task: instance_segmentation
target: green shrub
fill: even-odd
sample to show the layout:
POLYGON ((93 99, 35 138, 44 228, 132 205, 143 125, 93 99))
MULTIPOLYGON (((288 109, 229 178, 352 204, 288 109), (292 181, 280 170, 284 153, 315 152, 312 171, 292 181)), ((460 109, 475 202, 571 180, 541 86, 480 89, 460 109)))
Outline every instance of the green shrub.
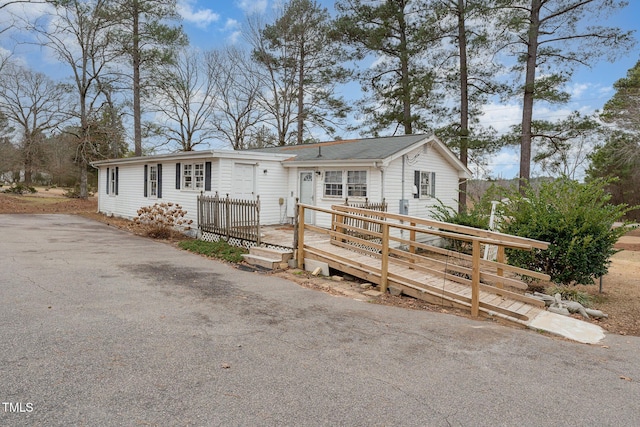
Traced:
POLYGON ((243 248, 235 247, 222 240, 215 242, 208 242, 200 240, 187 240, 179 242, 179 246, 183 249, 200 254, 217 258, 236 263, 243 261, 242 255, 248 252, 243 248))
POLYGON ((27 186, 20 183, 18 183, 4 190, 4 193, 16 194, 21 195, 28 193, 33 194, 37 193, 37 191, 34 187, 30 186, 27 186))
MULTIPOLYGON (((70 188, 66 190, 63 194, 64 197, 71 198, 82 198, 81 193, 80 187, 81 186, 77 185, 73 188, 70 188)), ((87 194, 88 197, 92 197, 93 193, 89 190, 87 194)))
POLYGON ((503 218, 500 231, 506 233, 548 242, 551 246, 546 250, 535 249, 531 252, 516 250, 507 250, 507 257, 510 264, 549 274, 554 283, 566 285, 585 284, 594 284, 594 279, 607 273, 611 257, 616 251, 612 248, 616 242, 626 231, 624 227, 613 228, 614 222, 619 221, 631 209, 625 205, 609 205, 610 196, 604 191, 605 181, 597 180, 582 184, 564 177, 551 182, 543 183, 537 192, 531 189, 526 189, 524 197, 514 190, 509 194, 510 202, 500 205, 503 218))
MULTIPOLYGON (((489 226, 492 206, 492 200, 500 200, 499 192, 501 188, 491 186, 480 199, 475 199, 469 198, 466 206, 460 212, 445 204, 441 200, 437 199, 437 203, 431 210, 431 216, 436 220, 449 223, 488 230, 489 226)), ((463 242, 458 240, 444 239, 447 246, 452 249, 461 252, 469 253, 471 250, 471 244, 467 242, 463 242)))

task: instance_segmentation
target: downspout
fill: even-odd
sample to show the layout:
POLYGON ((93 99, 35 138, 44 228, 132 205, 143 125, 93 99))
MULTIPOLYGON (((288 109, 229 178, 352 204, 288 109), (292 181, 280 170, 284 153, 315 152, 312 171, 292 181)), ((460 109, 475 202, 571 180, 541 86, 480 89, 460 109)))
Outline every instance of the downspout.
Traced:
POLYGON ((401 189, 401 199, 404 200, 405 188, 405 171, 406 155, 403 155, 402 158, 402 170, 401 189))
POLYGON ((385 195, 384 176, 384 167, 381 162, 374 162, 374 167, 380 171, 380 181, 381 201, 385 199, 385 195))

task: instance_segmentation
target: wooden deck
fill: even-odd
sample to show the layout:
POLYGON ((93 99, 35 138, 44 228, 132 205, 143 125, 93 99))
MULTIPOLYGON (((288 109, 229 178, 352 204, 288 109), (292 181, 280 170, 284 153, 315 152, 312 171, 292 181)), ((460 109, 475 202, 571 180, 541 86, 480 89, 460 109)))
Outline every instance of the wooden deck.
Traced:
POLYGON ((304 218, 304 209, 312 209, 333 216, 331 230, 326 230, 302 223, 297 230, 297 259, 299 265, 303 265, 305 258, 325 263, 330 267, 378 285, 384 293, 388 287, 395 287, 405 294, 432 303, 471 311, 472 316, 494 316, 519 324, 526 325, 544 310, 544 303, 536 299, 523 295, 527 285, 518 279, 518 275, 544 279, 549 276, 508 265, 504 261, 504 248, 527 250, 547 248, 547 243, 476 229, 417 218, 378 212, 368 214, 364 209, 335 206, 328 210, 300 204, 299 218, 304 218), (473 249, 472 255, 462 253, 422 243, 419 238, 426 235, 469 242, 473 249), (491 244, 498 247, 498 259, 494 261, 480 259, 481 245, 491 244), (366 227, 349 225, 344 219, 351 217, 369 223, 366 227), (404 230, 405 239, 391 232, 393 228, 404 230))

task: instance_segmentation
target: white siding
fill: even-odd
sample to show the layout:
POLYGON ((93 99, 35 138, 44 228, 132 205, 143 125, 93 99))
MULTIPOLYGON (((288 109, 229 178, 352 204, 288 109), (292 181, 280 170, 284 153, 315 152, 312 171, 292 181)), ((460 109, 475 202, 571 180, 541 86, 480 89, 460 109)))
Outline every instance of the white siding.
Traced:
MULTIPOLYGON (((150 197, 144 197, 144 164, 128 164, 118 165, 119 177, 119 188, 118 195, 106 194, 107 181, 107 166, 100 167, 98 194, 99 199, 98 210, 103 213, 131 219, 137 216, 137 210, 141 207, 150 206, 156 203, 169 202, 180 204, 187 214, 184 218, 193 220, 195 229, 197 218, 197 198, 201 191, 196 190, 185 190, 181 181, 180 189, 176 189, 176 161, 162 163, 162 198, 150 197)), ((286 186, 287 172, 278 161, 260 162, 260 174, 256 173, 256 193, 260 194, 261 204, 261 221, 263 225, 280 223, 281 218, 280 197, 286 198, 287 192, 286 186), (264 169, 268 170, 267 174, 262 173, 264 169)), ((232 180, 233 160, 213 158, 206 161, 212 161, 211 182, 211 191, 203 192, 208 195, 214 195, 217 190, 221 198, 228 194, 232 197, 232 180)), ((192 163, 202 163, 206 160, 198 160, 192 163)), ((192 162, 183 160, 180 165, 192 162)), ((151 161, 147 165, 154 165, 159 164, 151 161)), ((117 166, 109 166, 109 170, 117 166)), ((184 170, 181 166, 181 176, 184 170)), ((283 213, 287 206, 283 206, 283 213)))
POLYGON ((281 224, 287 222, 286 211, 287 207, 288 187, 288 171, 282 166, 280 162, 274 161, 265 162, 261 161, 256 170, 256 191, 260 198, 260 219, 262 224, 270 225, 281 224), (279 203, 282 198, 282 204, 279 203), (266 169, 267 173, 263 173, 266 169))
POLYGON ((389 205, 389 212, 399 213, 399 206, 401 198, 409 201, 409 215, 424 218, 432 218, 431 210, 437 203, 437 199, 457 210, 458 188, 458 172, 440 153, 431 148, 425 150, 421 148, 409 153, 405 156, 395 160, 384 170, 384 193, 389 205), (428 197, 414 198, 413 192, 414 182, 414 174, 415 170, 435 173, 435 197, 428 197), (404 187, 403 184, 403 161, 404 163, 404 187))

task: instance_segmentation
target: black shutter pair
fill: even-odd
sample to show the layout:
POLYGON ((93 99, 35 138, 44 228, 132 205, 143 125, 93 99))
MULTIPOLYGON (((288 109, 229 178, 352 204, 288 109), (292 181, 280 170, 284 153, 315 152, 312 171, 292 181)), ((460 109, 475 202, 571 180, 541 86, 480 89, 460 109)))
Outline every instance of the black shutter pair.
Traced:
MULTIPOLYGON (((205 162, 205 191, 211 191, 211 184, 212 162, 205 162)), ((176 167, 175 172, 176 170, 175 183, 175 189, 181 189, 181 164, 176 162, 176 167)))
MULTIPOLYGON (((109 168, 107 168, 106 171, 106 194, 110 194, 110 185, 111 177, 110 172, 111 172, 109 168)), ((118 184, 119 186, 118 180, 119 176, 118 175, 119 171, 119 167, 115 167, 115 182, 114 195, 118 195, 118 184)))
MULTIPOLYGON (((418 191, 413 195, 415 199, 420 197, 421 187, 421 171, 416 170, 414 173, 414 185, 418 191)), ((435 197, 436 192, 435 189, 435 172, 431 172, 429 175, 429 185, 430 187, 428 196, 435 197)))
MULTIPOLYGON (((162 164, 157 164, 157 198, 162 198, 162 164)), ((148 197, 148 165, 144 165, 144 197, 148 197)))

